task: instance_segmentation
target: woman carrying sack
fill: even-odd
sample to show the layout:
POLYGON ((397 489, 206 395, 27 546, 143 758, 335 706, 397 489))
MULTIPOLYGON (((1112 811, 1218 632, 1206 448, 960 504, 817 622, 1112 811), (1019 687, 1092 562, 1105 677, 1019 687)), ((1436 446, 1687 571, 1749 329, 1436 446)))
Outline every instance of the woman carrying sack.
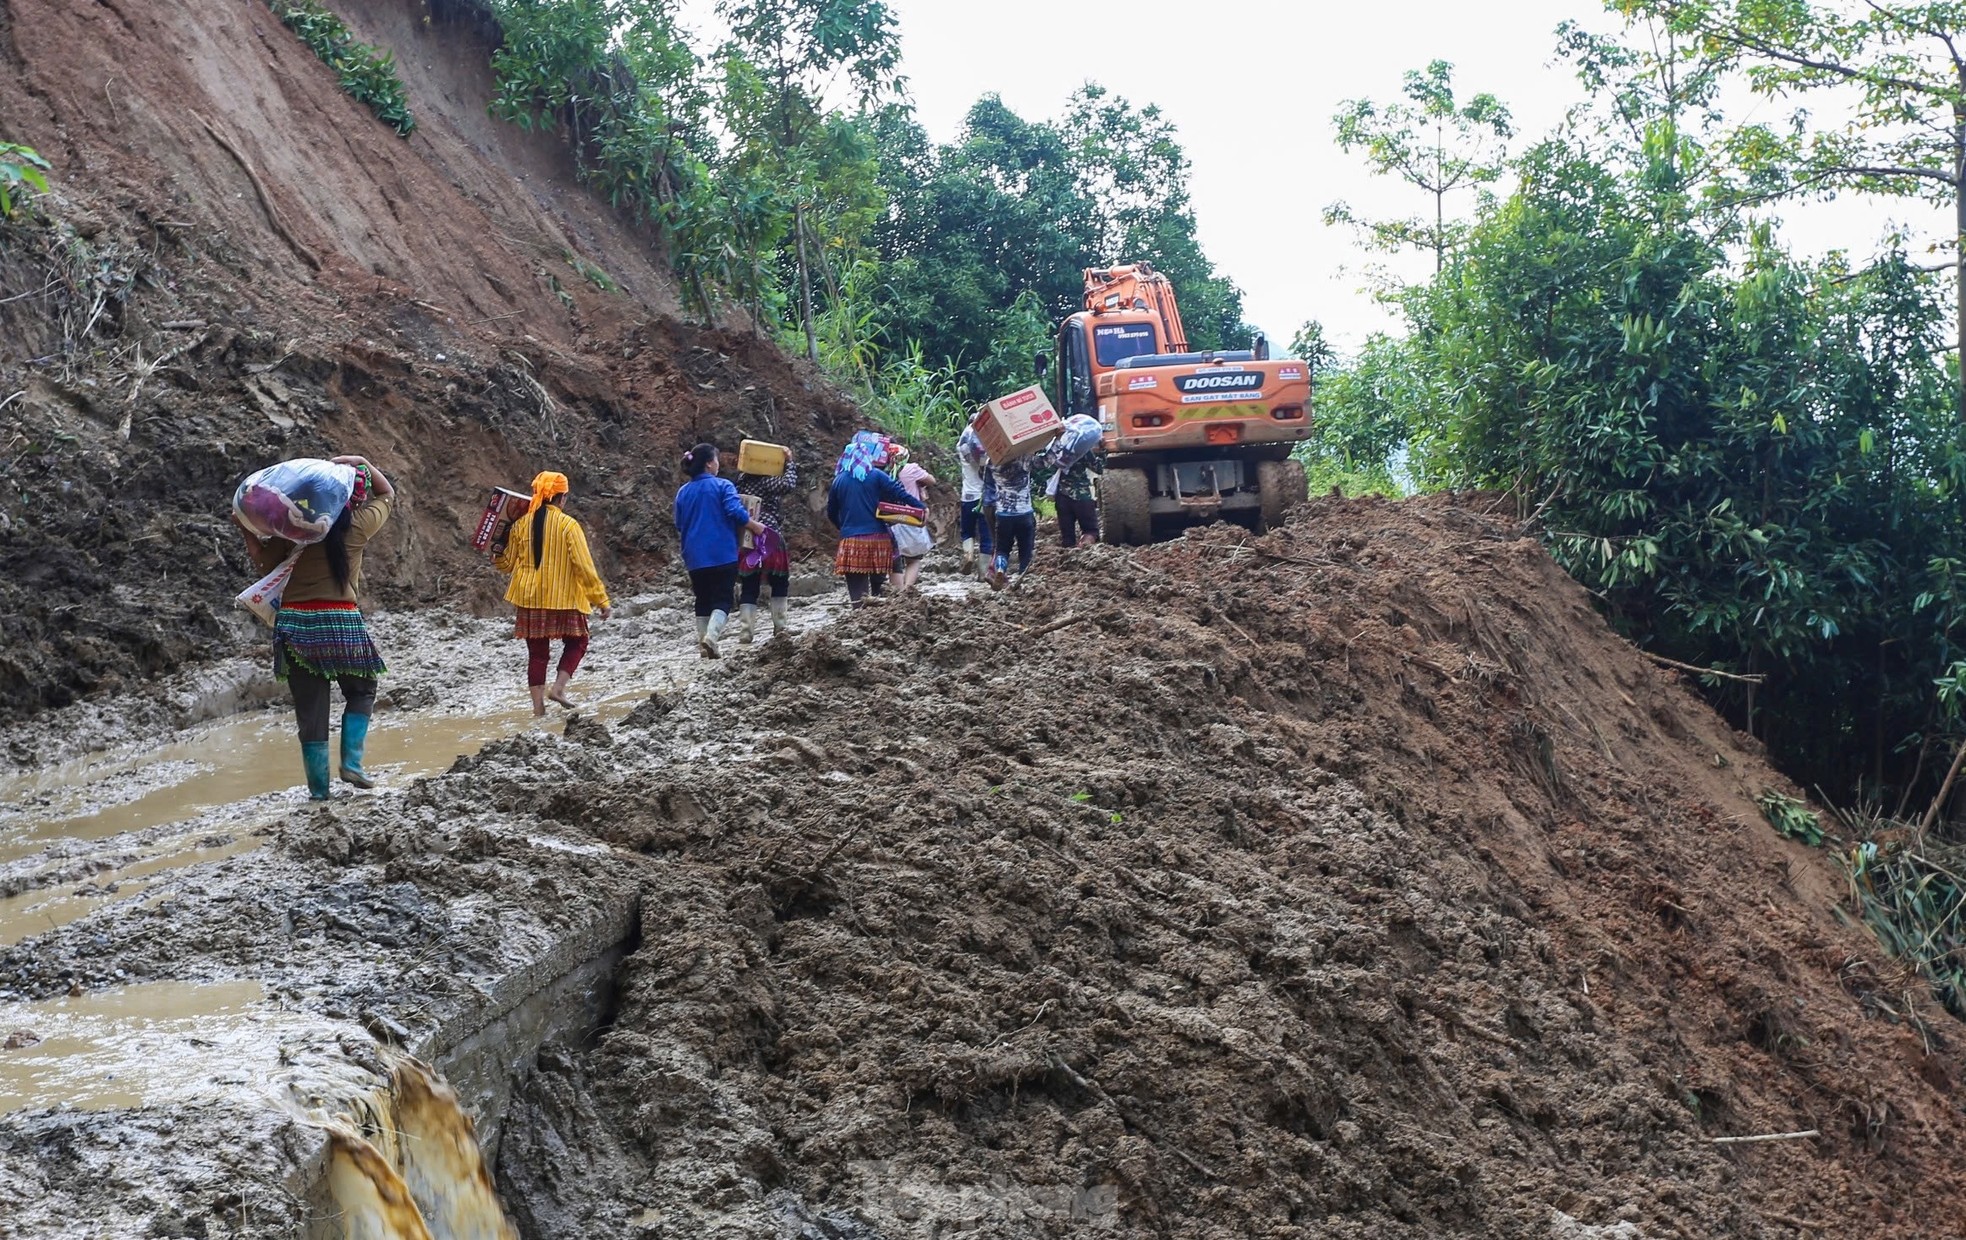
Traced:
MULTIPOLYGON (((890 528, 896 551, 889 584, 897 594, 907 592, 915 588, 921 572, 923 559, 934 546, 933 537, 926 524, 916 525, 896 523, 890 528)), ((897 479, 905 490, 912 496, 916 506, 926 511, 927 505, 923 490, 940 483, 927 469, 906 459, 905 455, 900 458, 897 479)))
POLYGON ((338 456, 331 463, 355 468, 356 478, 351 496, 321 541, 302 546, 280 539, 262 540, 247 533, 247 552, 261 572, 270 572, 291 557, 292 569, 281 591, 274 619, 274 672, 288 686, 293 699, 307 785, 311 800, 328 800, 331 794, 329 748, 331 684, 340 684, 343 700, 339 776, 357 789, 375 787, 364 768, 364 754, 379 676, 386 670, 357 604, 364 548, 389 519, 395 492, 386 477, 361 456, 338 456))
POLYGON ((563 473, 542 471, 532 481, 529 514, 514 522, 506 545, 496 558, 495 567, 513 578, 504 599, 516 606, 514 637, 526 641, 528 653, 527 678, 535 717, 544 716, 547 699, 571 711, 577 707, 566 695, 567 685, 579 666, 589 644, 589 612, 596 609, 603 621, 612 614, 607 591, 595 567, 581 524, 563 511, 569 484, 563 473), (546 687, 546 672, 555 638, 563 644, 552 689, 546 687))

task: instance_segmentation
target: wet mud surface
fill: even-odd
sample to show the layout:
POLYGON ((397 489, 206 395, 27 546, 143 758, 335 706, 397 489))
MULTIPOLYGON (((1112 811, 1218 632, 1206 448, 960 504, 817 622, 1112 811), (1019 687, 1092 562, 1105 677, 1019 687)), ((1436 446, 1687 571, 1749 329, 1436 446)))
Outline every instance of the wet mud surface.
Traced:
MULTIPOLYGON (((630 902, 639 912, 596 1036, 547 1047, 515 1072, 492 1169, 521 1235, 906 1237, 1076 1235, 1945 1236, 1963 1162, 1956 1025, 1891 979, 1875 943, 1834 920, 1834 872, 1760 822, 1750 798, 1778 778, 1681 686, 1611 635, 1532 540, 1448 501, 1312 503, 1285 536, 1211 530, 1159 548, 1047 554, 1021 590, 890 601, 717 664, 695 664, 602 720, 507 736, 405 787, 328 808, 276 807, 258 851, 174 870, 155 892, 0 948, 7 1012, 166 981, 258 985, 258 1002, 347 1029, 340 1051, 426 1035, 630 902), (1817 1129, 1818 1139, 1764 1146, 1715 1145, 1712 1137, 1817 1129)), ((254 1204, 259 1231, 206 1204, 205 1234, 300 1234, 302 1210, 279 1213, 280 1143, 249 1149, 193 1104, 108 1115, 29 1109, 0 1118, 0 1206, 100 1210, 147 1225, 220 1185, 254 1204), (137 1187, 91 1176, 117 1140, 142 1142, 137 1187)))

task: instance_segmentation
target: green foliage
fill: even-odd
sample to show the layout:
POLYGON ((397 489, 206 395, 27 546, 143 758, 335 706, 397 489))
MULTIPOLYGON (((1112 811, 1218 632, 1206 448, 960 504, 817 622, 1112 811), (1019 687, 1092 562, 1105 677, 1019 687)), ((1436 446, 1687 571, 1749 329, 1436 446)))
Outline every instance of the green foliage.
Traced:
POLYGON ((1857 844, 1839 858, 1848 879, 1848 900, 1889 953, 1916 969, 1945 1008, 1955 1016, 1966 1020, 1966 884, 1959 876, 1966 871, 1966 848, 1922 838, 1901 829, 1857 844))
POLYGON ((1781 835, 1811 847, 1820 847, 1825 840, 1817 814, 1800 801, 1770 789, 1757 797, 1756 801, 1770 825, 1781 835))
MULTIPOLYGON (((1798 263, 1775 247, 1766 229, 1748 233, 1738 262, 1702 224, 1697 203, 1679 189, 1700 152, 1658 124, 1625 172, 1566 142, 1542 143, 1521 161, 1522 188, 1473 229, 1463 253, 1439 281, 1406 297, 1415 330, 1404 344, 1413 432, 1411 467, 1425 483, 1513 488, 1540 515, 1555 557, 1603 599, 1615 623, 1646 645, 1686 662, 1767 676, 1764 687, 1719 693, 1719 703, 1763 738, 1790 772, 1839 788, 1900 777, 1932 716, 1931 681, 1956 658, 1948 633, 1918 606, 1954 606, 1932 565, 1959 545, 1961 460, 1955 444, 1936 290, 1901 254, 1861 270, 1798 263)), ((1347 402, 1327 380, 1321 418, 1347 402)))
POLYGON ((317 0, 267 0, 270 10, 337 74, 343 89, 404 137, 416 128, 404 87, 396 72, 392 52, 356 42, 342 20, 317 0))
POLYGON ((1424 70, 1407 71, 1404 84, 1405 102, 1383 105, 1364 99, 1346 101, 1333 119, 1338 143, 1346 152, 1361 151, 1375 174, 1395 176, 1432 197, 1433 217, 1385 221, 1363 221, 1341 202, 1326 209, 1326 222, 1358 224, 1372 244, 1389 252, 1412 247, 1435 253, 1437 271, 1445 267, 1447 254, 1465 238, 1466 225, 1447 218, 1446 199, 1459 190, 1484 187, 1500 178, 1503 168, 1503 145, 1513 134, 1510 112, 1494 95, 1483 93, 1458 103, 1452 85, 1452 64, 1436 59, 1424 70))
MULTIPOLYGON (((1713 192, 1724 202, 1738 205, 1798 194, 1832 196, 1841 189, 1911 198, 1950 208, 1960 227, 1948 246, 1959 308, 1953 345, 1966 351, 1966 158, 1966 59, 1962 59, 1961 31, 1966 15, 1958 0, 1849 6, 1798 0, 1610 0, 1608 7, 1669 37, 1648 56, 1666 74, 1709 74, 1739 69, 1758 96, 1791 105, 1789 115, 1773 122, 1760 119, 1730 127, 1722 139, 1732 170, 1713 192), (1832 125, 1818 122, 1811 109, 1836 117, 1832 125)), ((1954 383, 1954 413, 1966 442, 1966 374, 1954 383)))
POLYGON ((36 150, 16 143, 0 141, 0 220, 11 219, 24 203, 24 191, 48 192, 46 173, 52 167, 36 150))

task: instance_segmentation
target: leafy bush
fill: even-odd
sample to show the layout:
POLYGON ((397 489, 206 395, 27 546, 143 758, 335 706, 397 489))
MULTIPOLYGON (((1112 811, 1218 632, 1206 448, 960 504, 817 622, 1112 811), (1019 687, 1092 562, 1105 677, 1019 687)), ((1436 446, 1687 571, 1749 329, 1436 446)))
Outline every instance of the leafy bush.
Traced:
POLYGON ((49 163, 34 149, 14 143, 0 142, 0 219, 10 219, 18 208, 23 189, 46 193, 48 185, 45 173, 50 169, 49 163))
POLYGON ((376 117, 404 136, 408 136, 415 128, 405 89, 395 69, 392 52, 356 42, 342 20, 317 0, 267 0, 270 9, 326 64, 337 73, 343 90, 369 107, 376 117))

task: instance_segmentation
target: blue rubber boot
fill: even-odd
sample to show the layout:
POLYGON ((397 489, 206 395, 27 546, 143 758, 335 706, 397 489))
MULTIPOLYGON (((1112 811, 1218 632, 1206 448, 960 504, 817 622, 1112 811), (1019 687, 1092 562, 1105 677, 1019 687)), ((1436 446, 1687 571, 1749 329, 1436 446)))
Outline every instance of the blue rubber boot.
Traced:
POLYGON ((363 768, 364 752, 371 716, 344 714, 341 721, 340 765, 339 774, 341 779, 357 788, 372 789, 375 785, 363 768))
POLYGON ((324 801, 330 799, 329 747, 327 741, 301 742, 304 766, 310 799, 324 801))

